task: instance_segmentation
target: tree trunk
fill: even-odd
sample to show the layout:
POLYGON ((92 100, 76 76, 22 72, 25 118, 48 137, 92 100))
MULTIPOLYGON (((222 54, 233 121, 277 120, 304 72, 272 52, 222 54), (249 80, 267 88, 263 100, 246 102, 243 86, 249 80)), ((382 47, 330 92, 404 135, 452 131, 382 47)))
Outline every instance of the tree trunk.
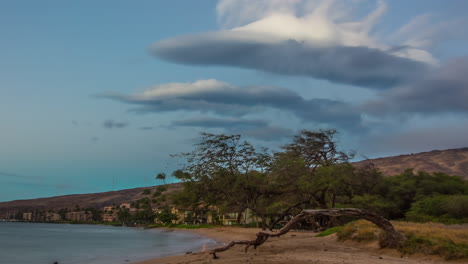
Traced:
MULTIPOLYGON (((223 247, 213 249, 210 253, 216 259, 218 258, 216 254, 217 252, 221 252, 227 250, 237 244, 246 245, 245 251, 246 253, 250 246, 258 247, 268 240, 269 237, 278 237, 289 232, 292 227, 298 223, 308 218, 321 217, 326 216, 332 218, 343 216, 362 218, 372 222, 385 232, 385 237, 380 240, 380 247, 400 248, 407 239, 402 234, 398 232, 388 220, 377 214, 364 209, 352 208, 341 208, 339 209, 316 209, 304 210, 292 219, 282 228, 276 232, 266 231, 261 231, 256 234, 257 238, 254 240, 246 240, 234 241, 223 247)), ((262 217, 262 221, 264 221, 264 217, 262 217)), ((263 222, 261 226, 265 226, 263 222)))

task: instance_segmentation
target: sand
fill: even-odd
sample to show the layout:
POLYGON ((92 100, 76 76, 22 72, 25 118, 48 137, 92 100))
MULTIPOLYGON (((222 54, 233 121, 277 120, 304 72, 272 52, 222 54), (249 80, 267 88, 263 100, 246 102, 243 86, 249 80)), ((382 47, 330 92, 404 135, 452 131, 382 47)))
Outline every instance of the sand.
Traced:
MULTIPOLYGON (((416 255, 404 256, 396 250, 386 249, 379 249, 377 243, 367 244, 352 242, 338 242, 335 235, 320 238, 315 236, 316 234, 310 232, 292 231, 279 238, 271 238, 265 243, 256 249, 250 248, 248 252, 244 254, 244 246, 237 245, 226 251, 217 254, 220 258, 215 260, 206 252, 199 252, 188 254, 155 259, 145 261, 137 264, 187 264, 191 263, 198 264, 224 264, 254 263, 297 264, 322 263, 330 264, 359 263, 368 264, 374 263, 383 264, 406 263, 410 264, 417 263, 465 263, 467 262, 453 261, 447 262, 440 258, 432 256, 416 255)), ((194 233, 212 238, 220 242, 220 245, 230 242, 231 240, 250 239, 254 238, 258 229, 252 229, 233 227, 222 227, 218 228, 197 229, 189 231, 194 233)))

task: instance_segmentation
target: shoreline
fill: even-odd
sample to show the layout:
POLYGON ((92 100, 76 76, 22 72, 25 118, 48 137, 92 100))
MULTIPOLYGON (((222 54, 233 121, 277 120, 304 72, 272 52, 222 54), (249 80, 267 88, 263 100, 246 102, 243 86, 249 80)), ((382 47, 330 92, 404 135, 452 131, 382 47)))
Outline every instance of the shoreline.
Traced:
MULTIPOLYGON (((220 258, 215 260, 209 253, 209 248, 204 252, 199 251, 187 254, 151 259, 134 264, 213 264, 217 263, 228 264, 247 263, 302 264, 315 263, 338 264, 372 264, 376 263, 383 264, 394 264, 398 263, 417 264, 430 263, 434 264, 445 263, 467 263, 460 261, 452 261, 448 262, 438 256, 427 256, 420 254, 405 256, 393 249, 380 249, 377 243, 361 243, 349 241, 343 242, 337 241, 335 235, 324 237, 315 237, 316 233, 300 231, 291 231, 279 238, 271 238, 257 249, 249 248, 248 252, 244 252, 245 246, 237 245, 226 251, 217 254, 220 258)), ((224 244, 236 240, 253 239, 260 229, 254 228, 228 227, 214 227, 212 228, 193 229, 183 230, 224 244)), ((170 230, 178 231, 180 230, 168 228, 170 230)))

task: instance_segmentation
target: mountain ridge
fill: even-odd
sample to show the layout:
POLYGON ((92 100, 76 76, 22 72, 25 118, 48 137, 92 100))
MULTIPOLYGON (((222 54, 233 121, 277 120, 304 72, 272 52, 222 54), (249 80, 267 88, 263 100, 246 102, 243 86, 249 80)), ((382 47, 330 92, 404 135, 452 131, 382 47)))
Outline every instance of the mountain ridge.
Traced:
MULTIPOLYGON (((366 164, 370 162, 387 176, 399 174, 408 169, 412 169, 416 171, 436 172, 440 172, 452 175, 461 176, 468 181, 468 147, 456 149, 436 150, 414 154, 406 154, 395 156, 383 157, 355 162, 353 164, 358 166, 366 164)), ((151 186, 105 192, 85 194, 74 194, 50 197, 9 201, 5 202, 0 202, 0 216, 9 211, 30 210, 43 208, 49 210, 58 210, 64 208, 73 209, 77 204, 81 208, 86 208, 91 207, 101 209, 106 206, 119 205, 122 203, 131 202, 148 196, 143 194, 143 189, 151 189, 151 194, 159 186, 151 186)), ((168 194, 183 188, 181 183, 168 184, 168 194)))
POLYGON ((424 152, 398 155, 398 156, 383 157, 354 162, 353 164, 359 166, 370 162, 374 164, 374 166, 382 171, 384 175, 389 176, 399 174, 408 169, 413 169, 415 172, 420 171, 431 172, 429 173, 440 172, 452 175, 461 176, 465 179, 468 179, 468 147, 463 148, 440 150, 435 150, 424 152))

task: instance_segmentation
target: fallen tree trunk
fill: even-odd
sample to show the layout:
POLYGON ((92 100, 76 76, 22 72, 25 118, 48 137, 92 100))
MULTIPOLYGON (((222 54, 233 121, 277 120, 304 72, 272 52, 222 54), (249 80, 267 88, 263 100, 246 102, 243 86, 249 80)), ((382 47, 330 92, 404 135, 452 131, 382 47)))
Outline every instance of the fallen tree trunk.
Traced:
POLYGON ((398 232, 388 220, 377 214, 364 209, 352 208, 337 208, 333 209, 314 209, 304 210, 289 221, 286 225, 276 232, 268 231, 261 231, 256 234, 256 240, 245 240, 233 241, 223 247, 213 249, 210 253, 216 259, 219 257, 215 254, 227 250, 235 245, 246 245, 245 250, 246 253, 250 246, 258 247, 267 241, 271 237, 279 237, 290 231, 294 225, 306 219, 319 216, 340 217, 345 216, 365 219, 372 222, 384 231, 385 235, 380 241, 380 246, 385 247, 396 248, 401 247, 406 239, 402 234, 398 232))

